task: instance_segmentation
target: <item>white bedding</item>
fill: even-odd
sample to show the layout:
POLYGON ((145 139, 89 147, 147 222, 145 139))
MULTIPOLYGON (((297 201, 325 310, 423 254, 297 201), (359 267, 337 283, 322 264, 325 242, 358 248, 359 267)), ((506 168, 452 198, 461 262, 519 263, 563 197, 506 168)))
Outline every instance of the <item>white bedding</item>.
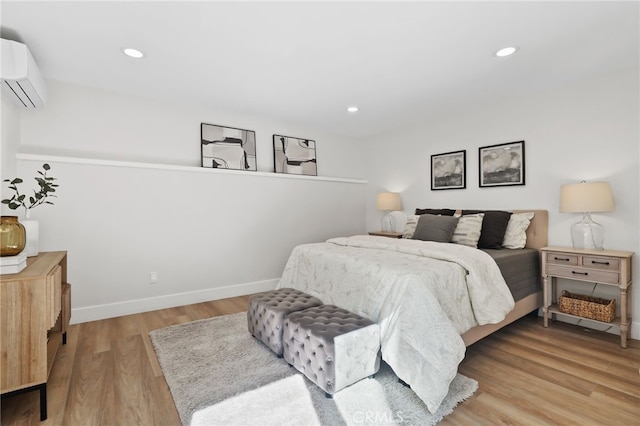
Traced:
POLYGON ((431 412, 435 412, 448 392, 449 385, 457 373, 457 367, 464 357, 465 347, 460 335, 475 325, 500 322, 514 306, 514 300, 496 264, 490 256, 480 250, 460 245, 369 236, 356 236, 330 239, 325 243, 300 245, 293 249, 277 288, 292 287, 318 297, 326 304, 335 304, 377 322, 381 326, 382 357, 425 403, 431 412))

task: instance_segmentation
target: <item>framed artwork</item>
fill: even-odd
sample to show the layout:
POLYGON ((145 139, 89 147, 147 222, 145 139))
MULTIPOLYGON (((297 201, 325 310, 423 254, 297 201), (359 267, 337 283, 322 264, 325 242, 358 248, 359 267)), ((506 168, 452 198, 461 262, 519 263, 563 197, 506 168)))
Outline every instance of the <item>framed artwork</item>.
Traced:
POLYGON ((525 141, 518 141, 483 147, 479 147, 479 187, 485 187, 523 185, 525 184, 525 141))
POLYGON ((317 176, 316 144, 313 140, 297 138, 273 134, 274 165, 274 169, 276 173, 294 174, 303 175, 317 176))
POLYGON ((201 167, 213 168, 255 171, 257 170, 256 155, 256 140, 254 131, 216 125, 201 123, 201 167))
POLYGON ((466 150, 433 155, 431 157, 431 190, 460 189, 466 188, 466 150))

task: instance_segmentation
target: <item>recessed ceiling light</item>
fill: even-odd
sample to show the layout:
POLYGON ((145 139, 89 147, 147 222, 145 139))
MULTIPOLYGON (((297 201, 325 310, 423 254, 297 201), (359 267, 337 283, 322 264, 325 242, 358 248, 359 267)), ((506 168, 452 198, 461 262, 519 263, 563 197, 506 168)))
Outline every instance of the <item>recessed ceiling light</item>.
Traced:
POLYGON ((135 58, 143 58, 144 56, 143 52, 140 51, 140 50, 132 48, 125 48, 124 50, 123 48, 124 55, 125 54, 130 57, 135 58))
POLYGON ((359 108, 355 106, 352 106, 347 108, 347 111, 353 113, 357 112, 359 109, 359 108))
POLYGON ((509 56, 515 53, 518 49, 518 48, 514 46, 509 46, 511 47, 506 47, 499 50, 494 54, 499 57, 504 57, 509 56))

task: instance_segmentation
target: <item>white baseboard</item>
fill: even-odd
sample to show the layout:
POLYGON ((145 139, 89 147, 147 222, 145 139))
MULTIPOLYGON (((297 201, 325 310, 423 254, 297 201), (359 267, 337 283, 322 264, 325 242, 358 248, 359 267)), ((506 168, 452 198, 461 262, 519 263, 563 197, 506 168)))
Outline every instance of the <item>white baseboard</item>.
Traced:
POLYGON ((279 281, 279 278, 274 279, 195 291, 126 301, 107 304, 90 306, 72 309, 71 316, 71 324, 75 324, 156 310, 161 309, 198 303, 266 291, 274 289, 279 281))

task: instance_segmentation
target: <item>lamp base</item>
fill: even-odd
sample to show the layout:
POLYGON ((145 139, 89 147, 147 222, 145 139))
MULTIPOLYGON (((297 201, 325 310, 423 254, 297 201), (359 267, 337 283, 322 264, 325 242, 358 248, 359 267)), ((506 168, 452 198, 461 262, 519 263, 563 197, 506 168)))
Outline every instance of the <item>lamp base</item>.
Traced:
POLYGON ((604 227, 600 224, 592 220, 590 213, 585 213, 582 219, 578 222, 572 225, 571 232, 573 248, 582 249, 603 250, 604 232, 604 227))
POLYGON ((395 220, 393 216, 390 211, 386 211, 388 212, 382 217, 381 222, 381 230, 385 232, 393 232, 395 229, 395 220))

